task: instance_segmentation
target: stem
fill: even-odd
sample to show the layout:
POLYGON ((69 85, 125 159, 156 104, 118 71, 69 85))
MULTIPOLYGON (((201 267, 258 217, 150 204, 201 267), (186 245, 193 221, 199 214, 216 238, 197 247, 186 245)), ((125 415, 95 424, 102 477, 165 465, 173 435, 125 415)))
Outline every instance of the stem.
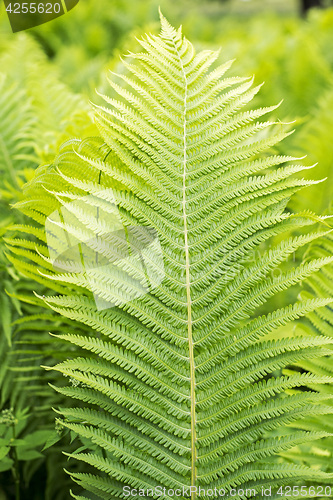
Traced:
MULTIPOLYGON (((96 266, 98 266, 99 258, 98 250, 97 249, 95 258, 96 264, 96 266)), ((98 181, 98 185, 100 185, 101 181, 102 170, 99 171, 98 181)), ((98 206, 97 209, 97 224, 99 220, 100 211, 100 209, 98 206)), ((96 234, 96 241, 98 244, 98 234, 96 234)))
MULTIPOLYGON (((20 478, 19 463, 17 455, 16 446, 12 446, 12 450, 14 461, 14 466, 12 470, 15 484, 15 500, 20 500, 20 478)), ((14 441, 16 439, 15 426, 14 424, 12 428, 13 432, 13 437, 14 441)))
MULTIPOLYGON (((187 325, 190 371, 190 388, 191 410, 191 487, 195 487, 197 478, 197 469, 196 465, 197 459, 197 452, 196 448, 197 444, 196 425, 196 382, 195 361, 193 335, 192 322, 192 311, 190 265, 190 261, 188 237, 187 213, 186 206, 187 200, 186 196, 187 158, 187 107, 188 89, 187 78, 182 60, 176 45, 174 42, 174 47, 177 52, 184 79, 185 89, 184 93, 183 132, 183 184, 182 188, 183 196, 182 202, 184 227, 184 238, 186 269, 186 285, 187 307, 187 325)), ((196 500, 196 490, 191 491, 191 500, 196 500)))

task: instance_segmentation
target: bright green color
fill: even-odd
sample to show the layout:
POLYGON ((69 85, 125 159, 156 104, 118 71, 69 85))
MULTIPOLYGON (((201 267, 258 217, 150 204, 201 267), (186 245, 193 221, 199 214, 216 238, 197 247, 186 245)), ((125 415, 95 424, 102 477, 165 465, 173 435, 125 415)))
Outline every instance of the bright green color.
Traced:
MULTIPOLYGON (((94 108, 100 137, 66 142, 53 165, 41 167, 25 191, 25 200, 16 206, 39 224, 21 230, 39 239, 38 247, 30 240, 10 239, 11 260, 17 269, 59 293, 44 300, 55 311, 90 328, 86 333, 73 330, 58 336, 87 352, 58 364, 55 369, 76 383, 55 387, 58 392, 77 401, 71 408, 67 405, 60 410, 61 424, 97 446, 94 453, 82 450, 70 455, 100 471, 102 475, 71 472, 72 479, 99 498, 109 499, 120 495, 124 484, 142 488, 196 486, 228 489, 235 485, 247 488, 296 480, 329 481, 333 475, 302 465, 293 465, 271 458, 297 445, 328 435, 325 431, 312 429, 276 436, 271 432, 304 416, 332 412, 322 393, 286 390, 333 381, 328 375, 300 373, 284 377, 279 370, 289 364, 329 354, 332 340, 325 336, 286 337, 279 340, 264 340, 274 330, 331 302, 331 298, 317 297, 290 304, 256 318, 257 310, 278 293, 291 288, 333 260, 331 256, 313 258, 295 268, 284 269, 277 279, 272 273, 294 251, 328 232, 326 221, 308 211, 293 215, 284 210, 292 194, 313 182, 291 176, 304 170, 296 158, 266 153, 288 134, 281 124, 268 134, 272 122, 259 120, 277 107, 243 110, 260 89, 247 78, 223 78, 230 62, 210 69, 219 54, 206 50, 196 55, 192 45, 163 18, 161 36, 148 36, 141 42, 144 52, 132 55, 132 61, 125 64, 129 74, 119 76, 121 84, 111 82, 113 97, 105 97, 106 107, 94 108), (108 211, 113 201, 102 199, 101 190, 112 188, 124 225, 154 225, 163 247, 165 279, 145 296, 104 311, 97 311, 91 292, 98 291, 105 300, 114 300, 112 277, 96 269, 94 287, 84 274, 60 274, 51 269, 43 227, 46 217, 67 202, 89 194, 101 211, 108 211), (268 250, 266 242, 275 236, 279 242, 268 250), (262 256, 253 263, 250 256, 256 250, 262 256), (319 229, 307 230, 312 224, 320 224, 319 229)), ((88 213, 76 212, 77 224, 64 227, 69 234, 100 235, 99 254, 108 255, 106 235, 111 229, 88 217, 88 213)), ((134 268, 130 270, 134 277, 144 279, 134 268)))

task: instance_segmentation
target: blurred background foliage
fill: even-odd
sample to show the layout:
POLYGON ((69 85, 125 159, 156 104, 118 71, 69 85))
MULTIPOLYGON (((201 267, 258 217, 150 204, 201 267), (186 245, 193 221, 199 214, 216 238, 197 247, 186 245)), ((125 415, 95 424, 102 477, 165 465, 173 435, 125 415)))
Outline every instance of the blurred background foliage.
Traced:
MULTIPOLYGON (((312 210, 320 212, 327 207, 332 180, 332 153, 330 149, 333 96, 333 9, 310 9, 305 19, 300 16, 303 0, 181 0, 175 3, 168 0, 101 0, 97 2, 82 0, 71 12, 53 21, 19 34, 12 34, 3 6, 0 12, 0 72, 4 67, 14 81, 28 88, 30 79, 30 94, 38 108, 45 113, 40 123, 39 147, 50 148, 52 132, 55 144, 57 133, 66 128, 64 120, 73 127, 73 120, 65 104, 59 117, 53 115, 59 111, 50 94, 56 79, 67 87, 68 98, 72 103, 72 111, 79 110, 81 117, 76 116, 76 126, 84 130, 82 119, 83 99, 88 113, 88 100, 97 101, 95 89, 104 91, 106 69, 121 70, 120 55, 136 48, 135 37, 146 31, 158 31, 158 5, 174 25, 181 24, 187 37, 195 41, 198 49, 222 47, 221 59, 237 59, 230 73, 241 75, 254 75, 257 83, 266 82, 255 101, 259 107, 283 101, 275 116, 283 122, 295 121, 295 134, 283 143, 282 150, 293 148, 301 157, 306 154, 308 165, 318 162, 317 170, 309 171, 309 176, 329 177, 329 181, 301 194, 305 208, 311 202, 312 210), (42 64, 52 80, 42 83, 38 75, 38 64, 42 64), (44 100, 45 106, 38 106, 38 100, 44 100)), ((292 208, 300 208, 302 201, 296 200, 292 208)), ((330 6, 330 1, 321 0, 322 5, 330 6)))
MULTIPOLYGON (((158 6, 173 25, 182 24, 184 33, 200 49, 222 47, 221 59, 236 59, 230 73, 241 76, 254 75, 256 83, 266 82, 253 103, 259 107, 283 102, 273 114, 279 128, 283 122, 296 131, 278 146, 280 152, 302 157, 307 165, 318 165, 305 173, 310 178, 328 180, 301 191, 290 203, 290 209, 325 213, 333 200, 333 10, 331 0, 177 0, 81 0, 73 10, 61 18, 22 33, 12 34, 3 3, 0 3, 0 316, 0 500, 16 498, 15 479, 19 473, 21 500, 63 500, 68 498, 68 479, 62 469, 66 465, 65 458, 60 463, 59 440, 73 438, 55 427, 55 417, 49 408, 60 406, 63 401, 48 387, 47 382, 55 382, 58 375, 43 371, 39 365, 52 365, 56 359, 68 357, 67 347, 53 339, 51 347, 49 331, 55 334, 70 328, 69 322, 44 309, 37 298, 32 298, 31 289, 43 295, 43 280, 37 285, 20 275, 20 255, 9 264, 5 254, 13 230, 23 222, 21 216, 11 209, 11 205, 21 199, 21 187, 32 178, 38 165, 50 163, 60 144, 69 138, 97 135, 92 119, 89 101, 98 101, 95 89, 101 92, 107 89, 106 70, 122 71, 121 54, 137 49, 136 38, 147 31, 158 32, 158 6), (311 4, 321 4, 322 8, 303 10, 311 4), (12 442, 13 434, 21 439, 12 442)), ((293 455, 284 459, 302 461, 309 454, 309 464, 332 470, 332 441, 325 447, 316 446, 318 461, 307 450, 295 450, 293 455), (331 462, 322 459, 328 452, 331 462)), ((315 370, 320 368, 305 366, 301 369, 315 370)), ((325 279, 332 279, 333 272, 329 271, 325 279)), ((319 329, 312 334, 324 333, 319 329)))

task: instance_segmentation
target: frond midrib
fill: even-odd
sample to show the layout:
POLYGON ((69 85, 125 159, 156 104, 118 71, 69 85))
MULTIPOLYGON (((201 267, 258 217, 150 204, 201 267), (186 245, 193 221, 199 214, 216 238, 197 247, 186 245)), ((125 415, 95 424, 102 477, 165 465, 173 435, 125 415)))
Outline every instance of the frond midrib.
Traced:
MULTIPOLYGON (((178 57, 184 80, 184 101, 183 118, 184 122, 183 127, 184 132, 183 137, 183 191, 182 198, 184 229, 184 242, 186 269, 186 284, 187 312, 188 316, 187 323, 189 350, 190 378, 191 413, 191 486, 195 486, 197 473, 196 466, 197 453, 196 448, 196 416, 195 373, 194 344, 192 333, 192 319, 191 296, 190 258, 189 253, 188 235, 187 214, 186 182, 187 170, 187 109, 188 87, 187 78, 182 60, 174 39, 172 39, 173 45, 178 57)), ((197 494, 191 490, 191 499, 195 500, 197 494)))

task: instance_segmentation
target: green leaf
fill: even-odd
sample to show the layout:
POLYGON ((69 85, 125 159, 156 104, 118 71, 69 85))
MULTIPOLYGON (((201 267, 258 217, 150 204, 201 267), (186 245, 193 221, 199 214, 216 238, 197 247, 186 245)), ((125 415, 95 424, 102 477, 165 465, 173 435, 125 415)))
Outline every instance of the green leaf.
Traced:
POLYGON ((11 469, 13 464, 13 460, 8 458, 9 457, 4 457, 6 458, 2 458, 0 464, 0 472, 4 472, 11 469))
POLYGON ((2 460, 5 456, 6 458, 6 456, 10 450, 10 447, 1 446, 0 449, 0 460, 2 460))
POLYGON ((43 457, 43 455, 39 452, 35 450, 22 448, 18 448, 17 452, 18 460, 26 461, 35 460, 35 459, 43 457))
POLYGON ((44 446, 41 451, 43 451, 42 452, 51 447, 55 444, 60 441, 61 437, 57 432, 53 431, 51 432, 50 433, 48 438, 46 441, 44 446))
POLYGON ((23 445, 23 447, 27 446, 28 443, 26 439, 12 439, 10 444, 12 445, 10 446, 22 447, 23 445))
POLYGON ((0 312, 3 331, 6 338, 9 346, 13 345, 12 344, 12 337, 11 339, 12 331, 11 325, 12 319, 11 308, 10 303, 8 297, 5 293, 0 293, 0 312))
POLYGON ((50 437, 54 435, 53 431, 47 430, 38 430, 29 434, 24 438, 26 443, 30 446, 38 447, 43 445, 48 441, 50 437))

